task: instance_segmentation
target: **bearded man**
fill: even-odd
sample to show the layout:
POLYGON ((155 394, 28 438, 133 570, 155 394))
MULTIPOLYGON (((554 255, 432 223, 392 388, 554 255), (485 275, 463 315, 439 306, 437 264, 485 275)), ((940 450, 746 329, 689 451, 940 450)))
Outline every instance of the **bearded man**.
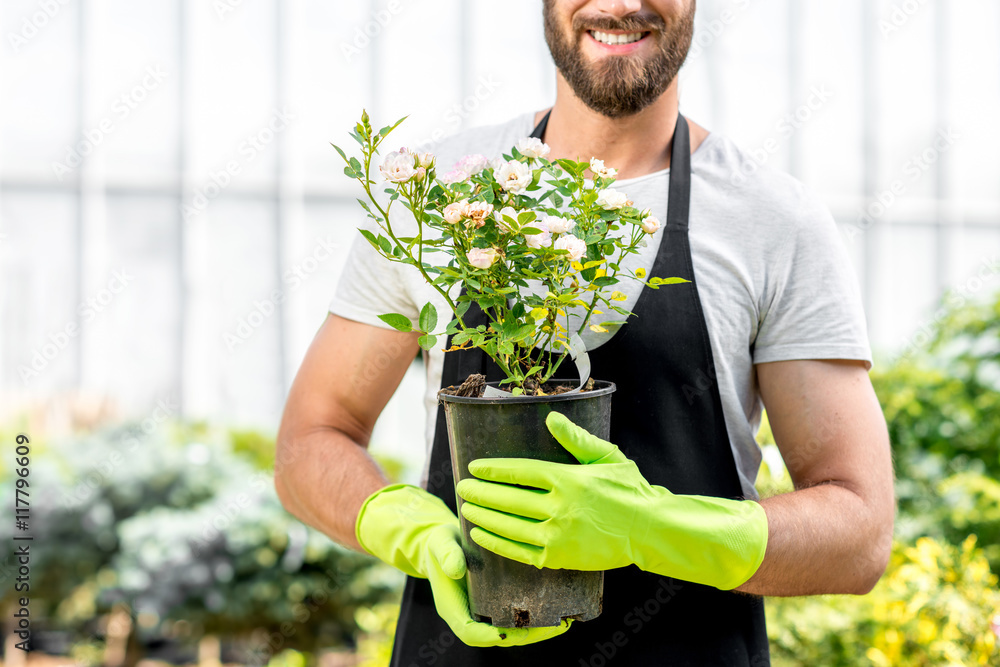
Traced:
POLYGON ((557 68, 557 92, 553 107, 451 137, 436 150, 439 166, 500 155, 529 134, 549 145, 549 159, 598 157, 619 171, 616 186, 666 224, 631 261, 657 276, 679 276, 691 282, 653 291, 638 283, 621 287, 634 318, 622 328, 584 334, 595 377, 616 382, 610 442, 599 440, 566 420, 550 418, 548 428, 582 463, 555 468, 550 489, 537 490, 530 469, 519 459, 491 459, 455 488, 449 465, 447 435, 434 398, 439 387, 462 383, 460 368, 490 368, 480 352, 426 353, 429 457, 422 487, 391 484, 365 450, 374 423, 418 350, 417 335, 389 329, 377 316, 391 311, 417 319, 419 306, 437 297, 415 272, 387 264, 363 242, 354 245, 326 321, 310 348, 290 392, 279 436, 277 491, 290 512, 347 546, 369 552, 408 574, 394 647, 392 666, 621 665, 759 666, 769 664, 762 595, 866 594, 884 573, 890 550, 894 513, 893 477, 886 426, 867 374, 872 357, 855 280, 831 216, 817 198, 789 176, 757 165, 730 141, 679 115, 677 76, 692 42, 696 0, 544 0, 545 36, 557 68), (597 619, 549 628, 496 628, 473 617, 468 608, 455 491, 476 542, 491 551, 532 565, 606 570, 603 612, 597 619), (754 438, 764 408, 796 489, 761 500, 753 487, 762 457, 754 438), (557 492, 575 511, 548 511, 543 494, 557 492))

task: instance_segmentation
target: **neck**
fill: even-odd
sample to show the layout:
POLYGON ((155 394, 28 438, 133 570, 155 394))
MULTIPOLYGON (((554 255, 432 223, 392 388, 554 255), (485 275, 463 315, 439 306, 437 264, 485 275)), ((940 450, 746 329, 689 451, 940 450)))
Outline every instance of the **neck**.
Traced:
MULTIPOLYGON (((633 178, 667 168, 670 163, 670 149, 678 115, 678 83, 676 78, 656 101, 637 113, 623 118, 608 118, 591 109, 577 97, 561 74, 557 73, 557 93, 545 134, 545 141, 551 148, 549 159, 565 158, 587 161, 592 157, 604 160, 606 165, 618 169, 618 179, 633 178)), ((692 126, 692 150, 700 139, 692 126)), ((544 111, 536 114, 536 124, 544 115, 544 111)))

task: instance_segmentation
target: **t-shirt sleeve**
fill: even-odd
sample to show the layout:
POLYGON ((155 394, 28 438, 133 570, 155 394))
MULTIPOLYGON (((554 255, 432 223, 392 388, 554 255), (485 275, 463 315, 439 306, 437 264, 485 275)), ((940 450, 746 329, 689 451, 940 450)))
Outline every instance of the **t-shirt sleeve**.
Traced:
POLYGON ((840 359, 864 361, 870 370, 872 357, 860 292, 852 265, 832 216, 822 203, 807 195, 793 213, 784 245, 770 269, 760 308, 760 320, 754 346, 754 363, 807 359, 840 359))
POLYGON ((329 312, 344 318, 386 329, 392 328, 380 319, 379 315, 390 313, 400 313, 415 321, 419 314, 399 272, 400 264, 391 262, 379 255, 366 239, 354 228, 350 231, 355 235, 332 300, 329 305, 329 312))

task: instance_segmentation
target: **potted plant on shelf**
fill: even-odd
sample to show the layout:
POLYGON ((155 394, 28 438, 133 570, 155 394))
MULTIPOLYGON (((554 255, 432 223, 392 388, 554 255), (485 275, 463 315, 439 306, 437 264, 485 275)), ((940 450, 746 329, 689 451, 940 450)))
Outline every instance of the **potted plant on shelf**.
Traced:
MULTIPOLYGON (((548 412, 557 411, 600 438, 609 437, 613 384, 589 378, 589 364, 580 334, 588 328, 600 334, 625 324, 631 313, 620 305, 627 297, 614 287, 623 279, 635 280, 651 288, 688 281, 678 278, 648 278, 644 269, 628 270, 621 263, 659 229, 661 222, 612 187, 617 172, 596 158, 586 162, 547 159, 549 147, 536 138, 523 139, 507 154, 491 159, 467 155, 455 169, 438 177, 435 155, 402 149, 386 154, 374 173, 373 165, 386 138, 403 120, 375 131, 366 112, 350 134, 362 148, 360 160, 333 146, 346 162, 345 175, 359 182, 368 197, 358 200, 378 231, 359 230, 376 251, 388 261, 412 266, 436 292, 450 315, 444 320, 433 303, 423 305, 416 323, 398 312, 379 315, 384 322, 402 332, 419 332, 419 345, 427 350, 441 345, 446 353, 478 347, 504 373, 500 381, 487 383, 482 375, 471 375, 461 385, 443 388, 437 396, 444 405, 455 483, 470 476, 467 464, 476 458, 521 457, 568 463, 577 461, 550 436, 544 422, 548 412), (557 373, 568 356, 576 361, 579 380, 558 380, 557 373), (401 200, 411 220, 404 233, 389 214, 401 200), (591 317, 612 311, 620 317, 595 323, 591 317), (384 197, 375 192, 384 183, 384 197)), ((468 566, 469 604, 474 615, 499 627, 554 626, 567 616, 586 621, 600 614, 603 573, 540 569, 499 556, 478 546, 468 535, 472 526, 460 515, 468 566)))

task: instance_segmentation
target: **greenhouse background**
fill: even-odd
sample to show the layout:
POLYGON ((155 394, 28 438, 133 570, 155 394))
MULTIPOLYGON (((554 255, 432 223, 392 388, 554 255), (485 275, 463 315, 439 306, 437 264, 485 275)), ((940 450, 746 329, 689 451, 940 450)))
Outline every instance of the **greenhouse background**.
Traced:
MULTIPOLYGON (((69 535, 74 520, 98 522, 103 513, 167 521, 182 535, 202 495, 213 496, 188 469, 236 456, 250 479, 269 470, 268 452, 291 380, 325 312, 362 216, 330 142, 342 143, 363 107, 379 125, 410 115, 396 140, 429 146, 446 135, 551 104, 555 75, 542 34, 540 0, 493 3, 452 0, 372 0, 332 3, 313 0, 165 0, 147 4, 114 0, 3 0, 0 14, 0 433, 31 432, 52 441, 52 454, 128 442, 178 449, 162 462, 187 500, 160 517, 162 498, 117 498, 111 487, 154 474, 140 465, 117 468, 83 499, 53 509, 69 535)), ((912 489, 901 476, 901 509, 912 491, 914 517, 936 516, 913 489, 950 479, 966 468, 927 473, 940 457, 966 456, 969 474, 997 471, 998 429, 984 414, 1000 383, 988 311, 1000 280, 1000 4, 989 0, 700 0, 695 45, 681 76, 681 111, 750 150, 756 162, 789 171, 821 196, 837 220, 862 288, 877 372, 885 372, 883 405, 907 427, 901 395, 929 387, 913 401, 951 401, 973 386, 965 413, 940 417, 938 439, 953 440, 970 429, 970 444, 959 452, 900 432, 897 441, 934 455, 913 468, 927 474, 912 489), (943 338, 957 331, 986 341, 967 355, 950 349, 943 338), (988 314, 979 330, 968 319, 971 312, 988 314)), ((75 645, 77 662, 109 649, 108 619, 128 608, 132 624, 152 633, 162 619, 209 602, 195 599, 143 601, 141 581, 142 520, 125 535, 112 520, 113 543, 81 545, 81 576, 96 590, 119 591, 60 618, 101 617, 105 626, 83 630, 102 639, 75 645), (129 586, 94 572, 132 573, 129 586)), ((377 427, 373 448, 404 479, 415 480, 424 460, 421 366, 416 361, 377 427)), ((385 629, 396 580, 344 558, 375 582, 337 608, 345 620, 302 650, 353 640, 366 627, 385 629)), ((301 546, 323 538, 296 527, 261 486, 251 500, 267 508, 270 534, 245 535, 249 562, 269 563, 262 551, 279 534, 301 546)), ((265 626, 275 619, 228 601, 196 622, 213 637, 265 626)), ((969 523, 997 521, 1000 492, 982 484, 955 502, 984 513, 969 523)), ((326 561, 344 556, 323 545, 312 565, 280 585, 309 587, 326 561)), ((929 534, 960 550, 963 537, 904 522, 907 539, 929 534)), ((254 578, 252 567, 230 564, 229 586, 254 578)), ((53 594, 87 596, 68 581, 51 581, 53 594)), ((66 464, 82 476, 95 465, 92 459, 66 464)), ((287 564, 287 545, 271 549, 287 564)))

